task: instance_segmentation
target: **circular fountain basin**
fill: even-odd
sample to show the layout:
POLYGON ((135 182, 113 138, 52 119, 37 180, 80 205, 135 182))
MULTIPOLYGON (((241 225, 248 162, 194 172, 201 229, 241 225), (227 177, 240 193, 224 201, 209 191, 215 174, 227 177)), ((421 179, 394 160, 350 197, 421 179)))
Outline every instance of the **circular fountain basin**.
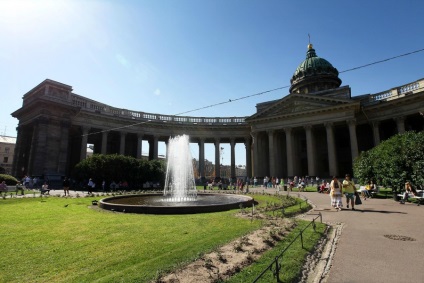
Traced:
POLYGON ((223 211, 240 208, 240 205, 247 207, 252 205, 254 200, 249 196, 230 194, 202 194, 198 193, 196 201, 180 201, 182 202, 163 201, 163 194, 154 194, 132 195, 118 196, 106 198, 99 201, 99 207, 107 210, 130 213, 161 214, 188 214, 214 212, 223 211))

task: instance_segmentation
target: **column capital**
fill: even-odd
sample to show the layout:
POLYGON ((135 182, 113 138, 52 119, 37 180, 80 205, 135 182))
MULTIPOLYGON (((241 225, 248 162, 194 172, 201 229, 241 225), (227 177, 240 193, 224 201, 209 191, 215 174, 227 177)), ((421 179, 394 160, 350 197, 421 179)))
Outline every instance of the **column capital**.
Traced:
POLYGON ((274 135, 275 131, 276 130, 270 129, 272 130, 266 130, 266 131, 268 135, 269 136, 270 136, 274 135))
POLYGON ((306 124, 308 125, 304 125, 304 129, 308 131, 311 130, 312 130, 313 126, 310 124, 306 124))
POLYGON ((373 120, 375 121, 370 121, 371 125, 375 127, 378 127, 380 123, 380 121, 378 120, 373 120))
POLYGON ((405 118, 404 116, 399 116, 392 118, 397 122, 404 122, 405 118))
POLYGON ((327 129, 332 128, 333 128, 334 123, 332 122, 325 122, 324 125, 327 129))
POLYGON ((291 133, 293 128, 291 127, 285 127, 284 129, 283 127, 283 131, 286 133, 291 133))
POLYGON ((81 129, 83 133, 83 135, 88 135, 88 133, 90 129, 90 127, 86 126, 81 126, 81 129))
POLYGON ((350 119, 346 120, 346 122, 349 126, 356 125, 356 119, 350 119))

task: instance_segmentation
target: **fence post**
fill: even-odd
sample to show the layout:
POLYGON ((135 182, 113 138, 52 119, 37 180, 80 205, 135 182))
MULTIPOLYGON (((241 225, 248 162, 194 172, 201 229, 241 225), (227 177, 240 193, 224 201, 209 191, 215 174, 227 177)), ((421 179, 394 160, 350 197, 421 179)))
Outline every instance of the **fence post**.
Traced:
POLYGON ((303 239, 303 231, 300 232, 301 241, 302 249, 304 248, 303 239))
POLYGON ((275 273, 276 271, 276 276, 277 282, 281 282, 280 281, 279 277, 280 269, 278 261, 278 256, 276 256, 275 259, 276 266, 276 270, 275 273))

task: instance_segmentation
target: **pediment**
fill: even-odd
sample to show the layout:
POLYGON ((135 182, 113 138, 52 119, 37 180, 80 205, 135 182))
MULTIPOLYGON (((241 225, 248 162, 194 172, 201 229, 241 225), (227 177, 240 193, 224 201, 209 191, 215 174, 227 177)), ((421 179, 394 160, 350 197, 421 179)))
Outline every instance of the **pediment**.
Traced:
POLYGON ((352 103, 356 105, 356 103, 349 99, 329 97, 318 96, 305 94, 291 94, 286 97, 277 101, 261 111, 249 117, 247 120, 254 120, 259 119, 274 118, 284 116, 288 116, 311 113, 316 112, 322 112, 329 111, 342 107, 344 108, 352 103))

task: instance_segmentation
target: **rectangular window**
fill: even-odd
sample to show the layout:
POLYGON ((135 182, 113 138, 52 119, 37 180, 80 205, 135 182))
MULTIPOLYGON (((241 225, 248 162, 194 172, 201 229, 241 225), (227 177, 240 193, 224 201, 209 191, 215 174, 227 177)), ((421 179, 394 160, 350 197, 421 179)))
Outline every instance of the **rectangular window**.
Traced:
POLYGON ((3 162, 4 163, 8 163, 8 157, 4 157, 3 162))

